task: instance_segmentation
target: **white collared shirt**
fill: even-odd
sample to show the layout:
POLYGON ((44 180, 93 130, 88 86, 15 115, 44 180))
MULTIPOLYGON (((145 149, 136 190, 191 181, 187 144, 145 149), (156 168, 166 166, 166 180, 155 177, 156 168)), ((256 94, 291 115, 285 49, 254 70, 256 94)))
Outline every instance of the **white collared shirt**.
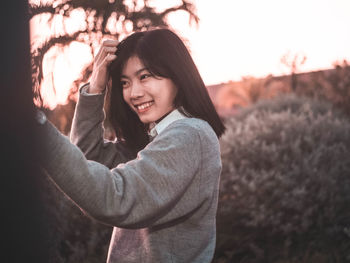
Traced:
POLYGON ((173 122, 177 120, 187 118, 186 116, 181 113, 178 109, 175 109, 165 117, 157 124, 153 123, 149 125, 152 127, 153 125, 154 127, 150 129, 149 134, 152 137, 154 137, 159 134, 169 125, 173 122))

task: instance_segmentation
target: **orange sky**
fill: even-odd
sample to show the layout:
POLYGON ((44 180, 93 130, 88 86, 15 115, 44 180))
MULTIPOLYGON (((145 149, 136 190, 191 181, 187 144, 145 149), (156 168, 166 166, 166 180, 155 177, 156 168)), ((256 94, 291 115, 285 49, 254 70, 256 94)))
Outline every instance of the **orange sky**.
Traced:
MULTIPOLYGON (((280 58, 289 51, 293 54, 301 53, 307 56, 306 63, 301 67, 301 71, 307 71, 333 67, 331 63, 345 59, 350 60, 350 0, 217 0, 213 1, 197 0, 195 2, 200 20, 199 27, 189 27, 187 15, 182 12, 178 12, 169 16, 169 21, 172 27, 183 37, 188 40, 188 46, 206 84, 210 85, 239 79, 244 76, 250 76, 263 77, 269 74, 278 75, 288 73, 288 69, 281 64, 280 58)), ((75 43, 68 49, 54 60, 48 58, 56 56, 52 50, 44 64, 44 93, 48 99, 47 104, 52 108, 58 103, 64 103, 72 83, 79 75, 80 70, 92 57, 87 47, 82 44, 75 43), (51 85, 53 79, 58 93, 54 94, 51 85)), ((32 42, 34 46, 41 38, 49 29, 45 27, 45 17, 41 22, 35 21, 40 24, 40 32, 32 27, 32 42)), ((160 9, 177 1, 171 0, 149 0, 160 9)), ((72 21, 79 19, 80 13, 74 12, 70 26, 73 30, 80 26, 72 21)), ((54 29, 58 32, 61 30, 59 21, 54 29)))

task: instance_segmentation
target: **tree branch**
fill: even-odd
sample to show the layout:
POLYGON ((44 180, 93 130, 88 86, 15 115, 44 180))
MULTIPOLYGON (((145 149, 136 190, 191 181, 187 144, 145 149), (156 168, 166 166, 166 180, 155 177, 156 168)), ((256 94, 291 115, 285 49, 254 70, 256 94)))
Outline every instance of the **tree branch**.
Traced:
POLYGON ((37 15, 45 13, 55 14, 57 10, 50 5, 46 4, 47 5, 30 5, 29 8, 29 19, 30 19, 37 15))

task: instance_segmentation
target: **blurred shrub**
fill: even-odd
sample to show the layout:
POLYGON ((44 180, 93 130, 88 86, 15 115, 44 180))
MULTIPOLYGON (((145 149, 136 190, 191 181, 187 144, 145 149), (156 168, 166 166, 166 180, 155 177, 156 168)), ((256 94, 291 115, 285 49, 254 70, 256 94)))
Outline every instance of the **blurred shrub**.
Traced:
POLYGON ((305 90, 301 89, 299 90, 299 94, 303 94, 310 95, 314 98, 320 98, 328 100, 338 108, 345 112, 350 117, 350 67, 345 59, 342 63, 336 63, 333 70, 321 72, 313 75, 309 84, 309 89, 306 88, 305 90))
POLYGON ((220 197, 217 220, 217 246, 214 262, 305 262, 309 263, 332 262, 350 262, 350 121, 326 103, 290 95, 259 102, 255 105, 245 109, 238 115, 227 120, 226 124, 228 129, 221 141, 223 168, 220 189, 220 197))

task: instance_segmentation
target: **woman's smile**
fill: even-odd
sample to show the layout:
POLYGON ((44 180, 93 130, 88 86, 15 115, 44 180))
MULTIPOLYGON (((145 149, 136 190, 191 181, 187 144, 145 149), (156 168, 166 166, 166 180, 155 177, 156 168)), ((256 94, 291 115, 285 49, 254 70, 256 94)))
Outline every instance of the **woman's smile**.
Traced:
POLYGON ((152 105, 153 107, 154 101, 151 101, 143 103, 136 105, 133 106, 136 108, 136 112, 139 114, 147 112, 151 107, 152 105))

